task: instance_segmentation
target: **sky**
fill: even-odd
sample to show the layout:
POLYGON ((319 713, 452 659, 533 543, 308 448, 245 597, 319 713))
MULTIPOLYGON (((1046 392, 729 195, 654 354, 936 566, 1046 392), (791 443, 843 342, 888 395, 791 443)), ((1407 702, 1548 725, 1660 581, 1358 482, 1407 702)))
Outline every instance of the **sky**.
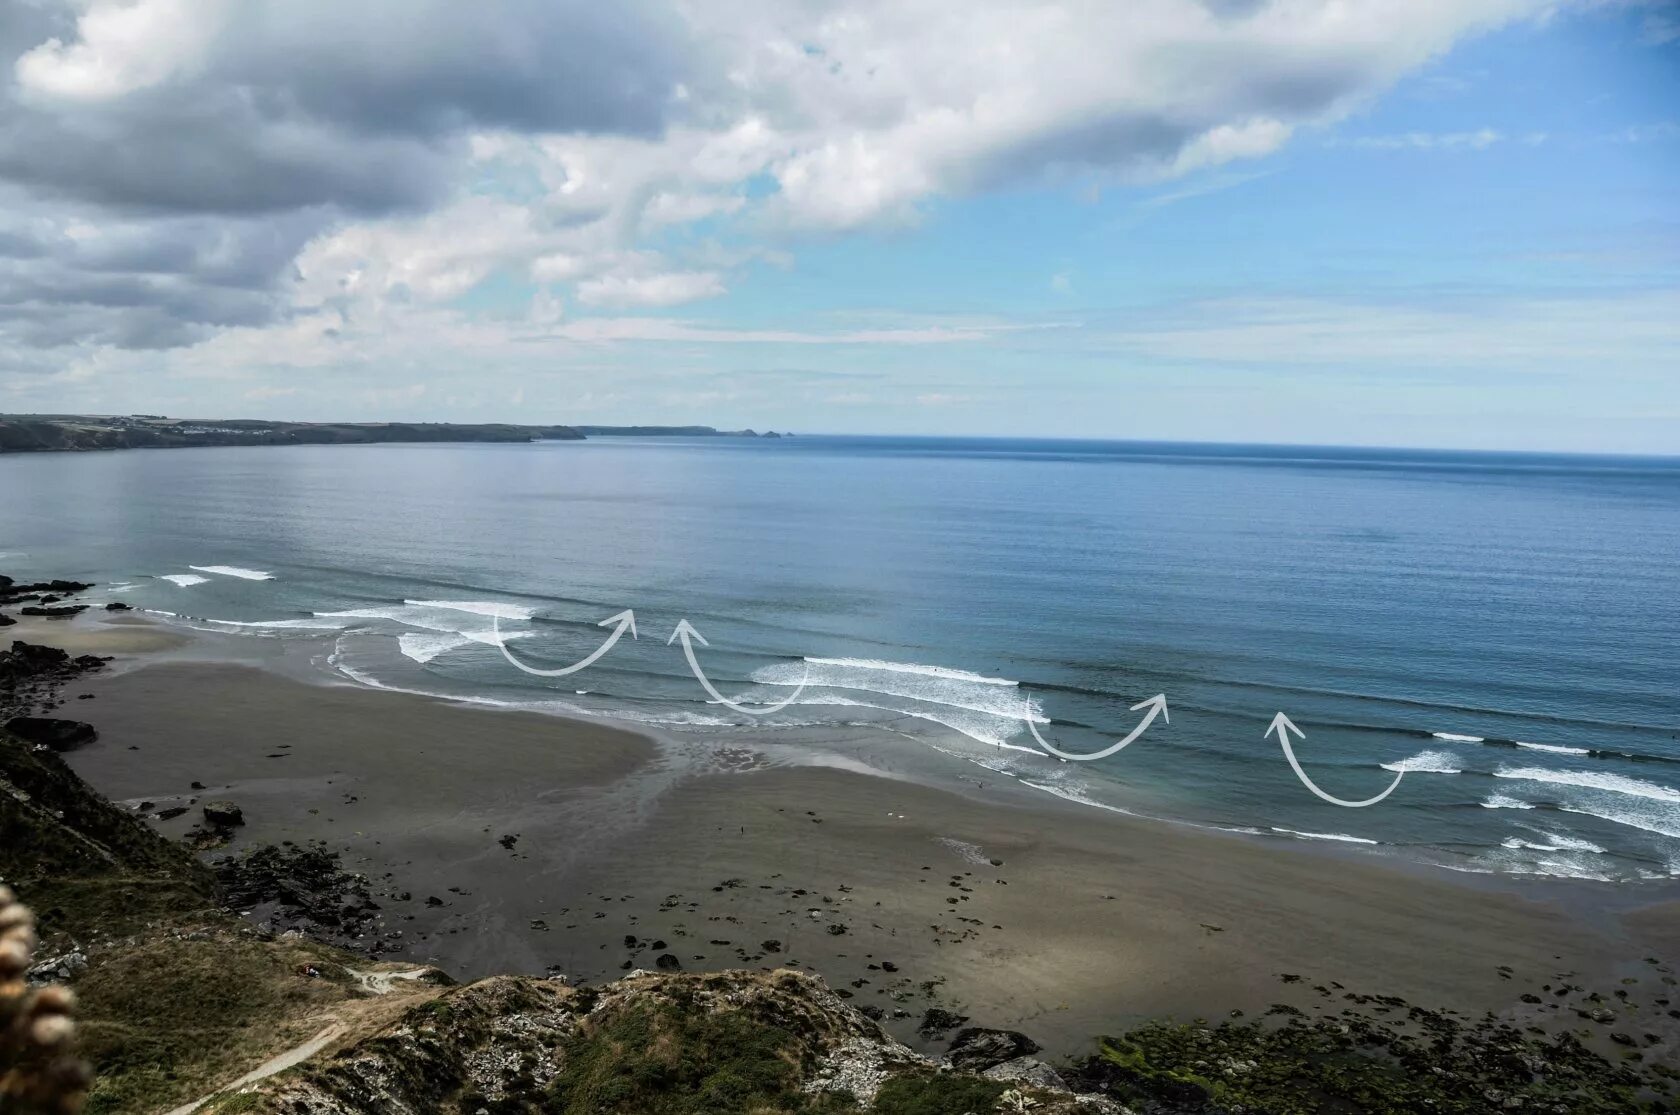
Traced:
POLYGON ((0 6, 0 411, 294 419, 706 424, 815 433, 923 433, 1680 453, 1680 3, 1675 0, 1005 0, 957 4, 924 0, 485 0, 8 0, 0 6))

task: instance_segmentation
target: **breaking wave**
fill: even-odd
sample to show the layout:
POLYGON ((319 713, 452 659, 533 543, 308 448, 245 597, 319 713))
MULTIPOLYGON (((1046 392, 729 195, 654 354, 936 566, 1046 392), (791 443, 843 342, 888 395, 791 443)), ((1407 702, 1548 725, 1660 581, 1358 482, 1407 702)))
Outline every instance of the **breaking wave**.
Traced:
POLYGON ((1436 750, 1421 752, 1411 757, 1393 762, 1380 764, 1382 769, 1397 772, 1411 772, 1445 774, 1461 774, 1463 770, 1460 759, 1450 752, 1436 750))
POLYGON ((1501 767, 1493 772, 1495 777, 1606 791, 1627 796, 1680 804, 1680 790, 1635 778, 1611 773, 1570 771, 1531 767, 1501 767))
POLYGON ((268 572, 248 569, 240 567, 223 565, 189 565, 189 568, 201 572, 248 580, 273 580, 273 574, 268 572))

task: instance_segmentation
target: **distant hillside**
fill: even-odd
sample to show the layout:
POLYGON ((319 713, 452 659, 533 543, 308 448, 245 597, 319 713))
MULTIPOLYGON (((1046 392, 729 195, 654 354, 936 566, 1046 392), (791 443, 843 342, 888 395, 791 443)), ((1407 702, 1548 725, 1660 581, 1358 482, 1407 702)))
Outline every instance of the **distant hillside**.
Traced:
POLYGON ((275 422, 241 419, 174 419, 152 416, 0 415, 0 453, 13 452, 145 448, 172 448, 223 445, 344 444, 406 442, 526 442, 534 440, 579 440, 585 436, 573 427, 558 425, 415 423, 329 423, 275 422))
POLYGON ((724 431, 708 426, 602 426, 586 425, 574 427, 578 432, 586 436, 709 437, 779 438, 785 435, 773 431, 767 431, 761 434, 751 429, 724 431))

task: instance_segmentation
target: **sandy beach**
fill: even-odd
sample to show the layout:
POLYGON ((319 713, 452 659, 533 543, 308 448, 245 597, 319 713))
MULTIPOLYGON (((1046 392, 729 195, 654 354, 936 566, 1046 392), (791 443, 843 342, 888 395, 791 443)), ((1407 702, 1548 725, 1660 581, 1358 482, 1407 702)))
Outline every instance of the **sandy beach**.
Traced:
MULTIPOLYGON (((1521 996, 1563 977, 1590 989, 1653 976, 1645 956, 1671 960, 1680 910, 1669 895, 1554 881, 1515 884, 1386 864, 1333 849, 1293 848, 1116 815, 1017 790, 933 787, 833 768, 773 766, 734 741, 663 741, 608 726, 342 685, 314 684, 254 665, 138 658, 139 651, 180 647, 181 634, 136 624, 80 623, 30 632, 31 637, 120 653, 117 672, 78 683, 65 697, 100 729, 100 741, 70 756, 78 772, 109 797, 149 813, 221 798, 238 803, 247 819, 231 848, 322 839, 369 879, 381 908, 379 944, 385 957, 437 964, 463 980, 509 970, 600 982, 631 968, 803 967, 820 973, 911 1041, 926 1008, 937 1004, 987 1025, 1024 1029, 1056 1052, 1087 1048, 1092 1035, 1147 1017, 1217 1017, 1363 992, 1534 1021, 1568 1016, 1569 1004, 1522 1002, 1521 996)), ((179 837, 198 816, 192 808, 158 826, 179 837)), ((1651 1029, 1674 1025, 1653 1005, 1651 1029)))

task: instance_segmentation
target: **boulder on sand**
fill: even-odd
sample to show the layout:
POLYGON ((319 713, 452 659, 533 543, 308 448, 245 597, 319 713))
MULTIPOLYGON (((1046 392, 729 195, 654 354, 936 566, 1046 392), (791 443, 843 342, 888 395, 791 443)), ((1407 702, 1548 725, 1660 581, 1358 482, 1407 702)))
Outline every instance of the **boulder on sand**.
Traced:
POLYGON ((245 824, 241 808, 233 803, 223 800, 205 802, 202 809, 206 822, 219 827, 231 827, 245 824))

